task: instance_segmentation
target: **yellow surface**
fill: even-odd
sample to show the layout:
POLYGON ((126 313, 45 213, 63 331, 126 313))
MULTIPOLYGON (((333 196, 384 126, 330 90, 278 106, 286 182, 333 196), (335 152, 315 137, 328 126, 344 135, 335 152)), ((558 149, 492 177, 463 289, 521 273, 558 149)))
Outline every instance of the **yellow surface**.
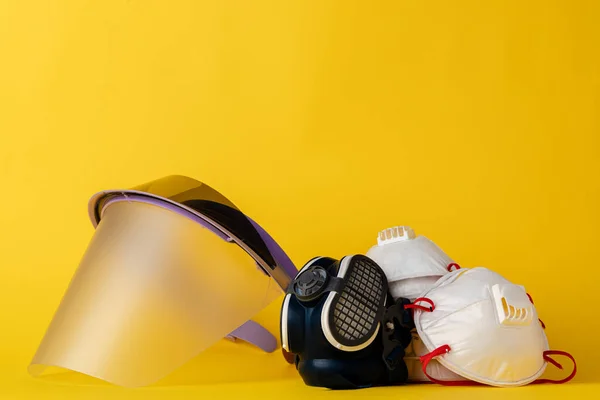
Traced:
MULTIPOLYGON (((491 1, 424 2, 403 0, 386 2, 312 1, 205 2, 197 1, 7 1, 0 2, 0 269, 0 399, 52 398, 125 399, 238 397, 243 398, 359 397, 446 398, 559 398, 587 396, 600 389, 598 331, 600 160, 600 3, 596 1, 491 1), (383 227, 405 223, 435 241, 463 266, 486 265, 528 288, 545 323, 552 348, 570 350, 578 360, 580 372, 573 384, 505 390, 424 386, 337 393, 306 387, 278 354, 262 354, 251 347, 223 342, 156 387, 128 391, 78 377, 33 380, 25 370, 93 232, 86 214, 86 201, 97 190, 134 185, 173 173, 190 175, 215 186, 271 232, 298 265, 317 254, 336 256, 367 250, 383 227)), ((278 304, 273 305, 258 318, 277 333, 278 304)))

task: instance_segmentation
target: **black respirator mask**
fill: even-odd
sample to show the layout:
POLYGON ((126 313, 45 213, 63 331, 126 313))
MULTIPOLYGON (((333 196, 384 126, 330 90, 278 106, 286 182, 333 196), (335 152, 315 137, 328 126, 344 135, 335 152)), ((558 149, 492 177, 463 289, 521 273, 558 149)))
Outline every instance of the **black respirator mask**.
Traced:
POLYGON ((296 367, 306 385, 338 389, 350 389, 406 383, 408 373, 404 359, 404 349, 410 344, 411 338, 410 330, 414 327, 411 310, 404 307, 410 304, 410 300, 401 298, 394 301, 388 291, 388 282, 382 269, 371 259, 362 255, 345 256, 340 260, 327 257, 317 257, 312 259, 303 267, 289 286, 283 302, 281 314, 281 339, 283 349, 293 355, 296 367))

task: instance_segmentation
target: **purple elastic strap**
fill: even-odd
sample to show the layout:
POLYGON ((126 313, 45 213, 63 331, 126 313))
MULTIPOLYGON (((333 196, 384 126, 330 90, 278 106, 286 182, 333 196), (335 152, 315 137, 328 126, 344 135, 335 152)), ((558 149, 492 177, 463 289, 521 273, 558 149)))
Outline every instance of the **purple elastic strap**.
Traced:
POLYGON ((245 216, 253 225, 261 237, 274 259, 277 265, 281 266, 287 273, 292 280, 297 275, 298 271, 297 269, 291 260, 283 250, 267 232, 263 228, 250 218, 251 217, 245 216))
POLYGON ((277 340, 268 330, 256 322, 251 320, 249 320, 241 326, 225 337, 232 340, 240 339, 252 344, 269 353, 275 351, 277 348, 277 340))

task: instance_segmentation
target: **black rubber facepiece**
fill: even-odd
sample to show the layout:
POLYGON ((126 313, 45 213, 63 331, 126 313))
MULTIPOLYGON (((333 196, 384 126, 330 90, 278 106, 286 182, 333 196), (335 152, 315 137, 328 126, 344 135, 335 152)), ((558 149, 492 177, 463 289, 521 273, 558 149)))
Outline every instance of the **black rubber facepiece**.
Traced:
POLYGON ((411 338, 410 332, 411 312, 404 309, 404 303, 395 303, 389 291, 385 274, 375 261, 363 255, 351 255, 338 260, 326 257, 314 258, 307 263, 289 286, 281 312, 282 340, 286 342, 287 350, 293 353, 296 367, 305 384, 311 386, 335 389, 354 389, 375 386, 403 384, 408 378, 408 369, 403 360, 406 343, 405 337, 411 338), (394 309, 387 312, 388 305, 393 305, 394 309))

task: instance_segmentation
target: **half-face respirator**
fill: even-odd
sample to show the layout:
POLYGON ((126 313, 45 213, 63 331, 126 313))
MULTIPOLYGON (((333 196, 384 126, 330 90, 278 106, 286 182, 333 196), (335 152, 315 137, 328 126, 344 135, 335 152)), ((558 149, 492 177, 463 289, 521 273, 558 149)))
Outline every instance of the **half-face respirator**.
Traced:
POLYGON ((408 377, 407 367, 403 360, 404 350, 409 344, 411 339, 410 331, 413 326, 409 300, 401 298, 396 301, 389 295, 387 279, 381 268, 371 259, 362 255, 344 256, 340 261, 327 257, 316 257, 309 261, 300 271, 288 288, 281 311, 281 339, 283 348, 294 355, 294 363, 306 385, 325 387, 333 389, 350 389, 404 383, 408 377))

